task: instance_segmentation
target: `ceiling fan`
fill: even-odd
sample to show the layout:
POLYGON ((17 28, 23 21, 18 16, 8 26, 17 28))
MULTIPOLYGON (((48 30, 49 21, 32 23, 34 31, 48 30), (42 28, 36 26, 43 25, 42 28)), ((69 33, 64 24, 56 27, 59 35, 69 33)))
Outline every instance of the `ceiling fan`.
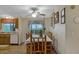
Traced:
POLYGON ((41 16, 45 16, 45 14, 40 13, 38 8, 34 7, 30 8, 31 12, 32 11, 31 15, 32 13, 32 17, 41 16))

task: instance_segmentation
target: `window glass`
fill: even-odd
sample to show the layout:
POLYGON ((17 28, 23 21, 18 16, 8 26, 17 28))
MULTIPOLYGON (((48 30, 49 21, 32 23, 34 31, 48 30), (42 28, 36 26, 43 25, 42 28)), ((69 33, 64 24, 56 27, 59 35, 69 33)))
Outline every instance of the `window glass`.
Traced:
POLYGON ((41 24, 37 24, 37 29, 39 30, 43 28, 43 25, 41 24))
POLYGON ((15 24, 11 23, 3 23, 2 26, 2 31, 5 32, 11 32, 15 31, 15 24))
POLYGON ((34 23, 29 25, 30 29, 31 30, 33 34, 39 34, 41 30, 42 32, 43 28, 43 24, 40 24, 34 23))
POLYGON ((33 24, 31 25, 33 30, 37 29, 37 25, 35 24, 33 24))

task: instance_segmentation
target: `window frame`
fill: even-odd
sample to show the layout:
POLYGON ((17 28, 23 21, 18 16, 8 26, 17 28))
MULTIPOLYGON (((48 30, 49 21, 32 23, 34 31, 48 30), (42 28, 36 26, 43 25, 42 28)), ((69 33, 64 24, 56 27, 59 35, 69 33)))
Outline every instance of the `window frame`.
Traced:
POLYGON ((10 31, 6 31, 8 32, 12 32, 15 31, 15 27, 15 24, 13 23, 2 23, 2 32, 5 32, 3 29, 3 24, 10 24, 10 29, 10 31), (14 29, 12 29, 11 28, 12 28, 11 25, 12 24, 13 24, 13 27, 14 29))

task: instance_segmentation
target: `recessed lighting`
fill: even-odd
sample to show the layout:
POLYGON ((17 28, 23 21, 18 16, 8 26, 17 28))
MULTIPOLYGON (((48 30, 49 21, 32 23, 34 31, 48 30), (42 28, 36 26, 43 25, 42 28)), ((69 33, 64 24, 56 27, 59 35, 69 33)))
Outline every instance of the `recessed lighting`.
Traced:
POLYGON ((13 19, 15 17, 8 15, 1 15, 1 18, 9 18, 13 19))
POLYGON ((13 17, 11 16, 7 16, 4 18, 9 18, 13 19, 13 17))
POLYGON ((7 15, 5 18, 9 18, 7 15))

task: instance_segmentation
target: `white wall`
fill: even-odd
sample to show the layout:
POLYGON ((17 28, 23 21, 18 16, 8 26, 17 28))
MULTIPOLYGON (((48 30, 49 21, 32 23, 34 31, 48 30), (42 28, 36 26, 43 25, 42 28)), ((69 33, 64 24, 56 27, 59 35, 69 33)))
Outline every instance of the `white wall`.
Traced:
POLYGON ((51 20, 52 19, 49 18, 45 19, 45 24, 46 30, 50 31, 51 29, 51 20))
POLYGON ((55 24, 55 29, 53 30, 56 41, 56 45, 55 45, 57 49, 56 49, 58 53, 65 53, 66 46, 65 42, 66 44, 65 33, 65 24, 61 24, 61 11, 64 7, 65 9, 65 6, 57 6, 59 7, 55 8, 55 11, 59 11, 59 23, 57 24, 55 24))
POLYGON ((65 24, 61 24, 60 20, 61 22, 61 12, 60 14, 61 10, 62 9, 66 6, 55 6, 54 8, 54 12, 60 11, 59 12, 60 16, 59 14, 59 23, 55 24, 55 28, 54 30, 52 26, 51 28, 51 19, 50 18, 45 21, 46 27, 46 29, 50 31, 54 34, 55 38, 55 43, 56 51, 59 53, 65 53, 65 46, 66 48, 65 43, 65 39, 66 41, 65 36, 65 24))
POLYGON ((26 18, 27 19, 21 18, 19 18, 19 43, 25 42, 26 38, 26 33, 29 31, 28 26, 28 19, 26 18))
POLYGON ((65 46, 66 48, 65 43, 66 39, 65 38, 65 24, 59 24, 61 23, 57 24, 56 23, 55 28, 52 32, 54 32, 55 40, 56 40, 55 43, 57 45, 55 45, 57 49, 57 52, 60 53, 65 53, 65 46))
MULTIPOLYGON (((51 22, 51 20, 49 19, 45 21, 47 22, 45 22, 47 25, 47 30, 52 31, 50 32, 54 33, 55 38, 56 42, 56 45, 55 45, 57 49, 57 52, 60 53, 77 53, 75 54, 79 53, 79 45, 78 47, 79 43, 79 24, 75 24, 73 21, 74 17, 77 17, 75 16, 79 17, 79 6, 75 6, 75 9, 71 9, 71 7, 69 6, 56 6, 54 9, 54 11, 59 11, 63 8, 65 7, 66 9, 66 23, 65 24, 61 24, 59 23, 55 25, 55 29, 52 28, 50 24, 51 22), (57 7, 57 8, 56 9, 56 7, 57 7)), ((60 19, 61 21, 61 16, 60 19)), ((60 13, 60 15, 61 15, 61 14, 60 13)))
POLYGON ((79 6, 75 6, 75 9, 71 9, 70 6, 67 6, 66 11, 67 16, 66 17, 66 41, 67 39, 66 44, 66 53, 79 53, 79 45, 78 47, 79 43, 79 24, 75 24, 73 21, 74 17, 77 16, 79 17, 79 6))

